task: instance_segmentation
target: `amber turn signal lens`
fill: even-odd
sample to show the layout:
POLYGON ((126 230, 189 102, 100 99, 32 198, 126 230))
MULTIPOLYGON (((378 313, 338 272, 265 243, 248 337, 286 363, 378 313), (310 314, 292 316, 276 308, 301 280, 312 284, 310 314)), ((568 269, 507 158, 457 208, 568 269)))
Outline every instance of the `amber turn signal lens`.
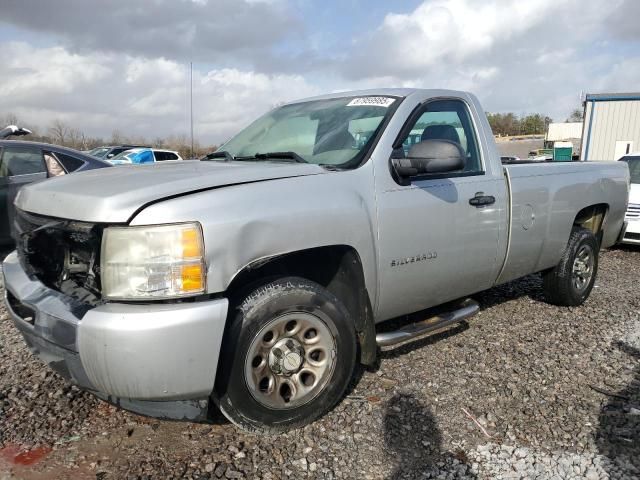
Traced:
POLYGON ((199 231, 195 228, 190 228, 182 231, 182 242, 183 258, 190 258, 203 256, 202 255, 201 236, 199 231))
POLYGON ((202 267, 201 263, 196 265, 186 265, 182 266, 181 270, 182 290, 186 292, 200 291, 204 289, 203 280, 202 267))

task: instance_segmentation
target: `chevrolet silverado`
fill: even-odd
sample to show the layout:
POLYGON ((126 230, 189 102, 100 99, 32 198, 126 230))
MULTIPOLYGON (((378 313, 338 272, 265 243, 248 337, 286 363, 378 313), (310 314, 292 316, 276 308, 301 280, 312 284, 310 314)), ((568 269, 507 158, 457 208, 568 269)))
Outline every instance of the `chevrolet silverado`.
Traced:
POLYGON ((321 416, 341 399, 358 364, 373 365, 380 349, 392 348, 468 318, 480 308, 469 295, 535 272, 541 272, 548 302, 564 306, 580 305, 589 297, 597 274, 599 249, 613 245, 623 228, 630 176, 625 162, 502 163, 480 102, 470 93, 445 90, 385 89, 327 95, 285 104, 264 115, 202 160, 130 166, 66 176, 22 188, 16 200, 16 250, 3 261, 6 306, 30 349, 59 374, 101 398, 128 410, 163 418, 206 421, 216 406, 235 424, 252 432, 273 433, 301 426, 321 416), (381 329, 382 322, 443 304, 438 315, 381 329))

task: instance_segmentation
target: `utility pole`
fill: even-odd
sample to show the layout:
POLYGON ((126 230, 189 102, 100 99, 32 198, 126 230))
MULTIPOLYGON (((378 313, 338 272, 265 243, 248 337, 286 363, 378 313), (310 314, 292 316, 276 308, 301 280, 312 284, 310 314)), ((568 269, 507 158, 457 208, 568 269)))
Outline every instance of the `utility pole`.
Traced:
POLYGON ((193 62, 190 62, 190 126, 191 148, 191 153, 190 157, 194 159, 194 141, 193 118, 193 62))

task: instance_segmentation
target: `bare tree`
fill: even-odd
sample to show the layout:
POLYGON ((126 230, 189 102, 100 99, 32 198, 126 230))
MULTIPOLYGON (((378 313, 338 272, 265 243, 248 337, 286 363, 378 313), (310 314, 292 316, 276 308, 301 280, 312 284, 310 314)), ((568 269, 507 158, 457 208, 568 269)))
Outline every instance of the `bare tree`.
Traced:
MULTIPOLYGON (((46 134, 40 134, 35 127, 26 124, 16 115, 12 113, 7 113, 0 117, 0 126, 14 124, 29 128, 33 133, 29 136, 30 140, 52 143, 66 146, 80 150, 87 150, 98 146, 124 144, 151 145, 157 148, 164 148, 176 151, 184 158, 190 158, 192 154, 191 149, 191 142, 189 136, 183 133, 172 134, 166 137, 157 136, 150 140, 140 135, 126 135, 116 128, 112 132, 110 138, 105 139, 86 135, 81 129, 67 123, 60 119, 55 119, 46 130, 46 134)), ((193 157, 199 158, 216 150, 216 145, 202 145, 195 139, 193 147, 193 157)))
POLYGON ((566 121, 569 122, 582 122, 584 119, 584 111, 581 109, 574 109, 569 116, 566 121))
POLYGON ((87 147, 87 139, 84 133, 80 130, 76 128, 70 128, 68 132, 68 137, 66 145, 79 150, 85 150, 87 147))
POLYGON ((69 138, 71 132, 71 128, 65 123, 59 119, 55 119, 48 130, 50 136, 51 136, 54 143, 62 145, 66 145, 69 138))
POLYGON ((24 126, 18 116, 12 113, 7 113, 9 114, 6 114, 2 121, 0 125, 0 128, 4 128, 4 126, 11 125, 16 125, 20 127, 24 126))
POLYGON ((111 138, 111 143, 114 144, 121 144, 123 141, 123 137, 119 130, 115 129, 112 131, 111 138))

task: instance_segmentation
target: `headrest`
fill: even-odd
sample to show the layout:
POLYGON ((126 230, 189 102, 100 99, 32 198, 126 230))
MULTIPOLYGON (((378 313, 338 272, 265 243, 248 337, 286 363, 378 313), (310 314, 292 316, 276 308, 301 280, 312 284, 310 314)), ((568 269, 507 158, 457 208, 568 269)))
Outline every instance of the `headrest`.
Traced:
POLYGON ((438 139, 441 140, 447 140, 455 142, 460 144, 460 139, 456 128, 450 125, 430 125, 425 128, 423 132, 421 137, 421 141, 438 139))

